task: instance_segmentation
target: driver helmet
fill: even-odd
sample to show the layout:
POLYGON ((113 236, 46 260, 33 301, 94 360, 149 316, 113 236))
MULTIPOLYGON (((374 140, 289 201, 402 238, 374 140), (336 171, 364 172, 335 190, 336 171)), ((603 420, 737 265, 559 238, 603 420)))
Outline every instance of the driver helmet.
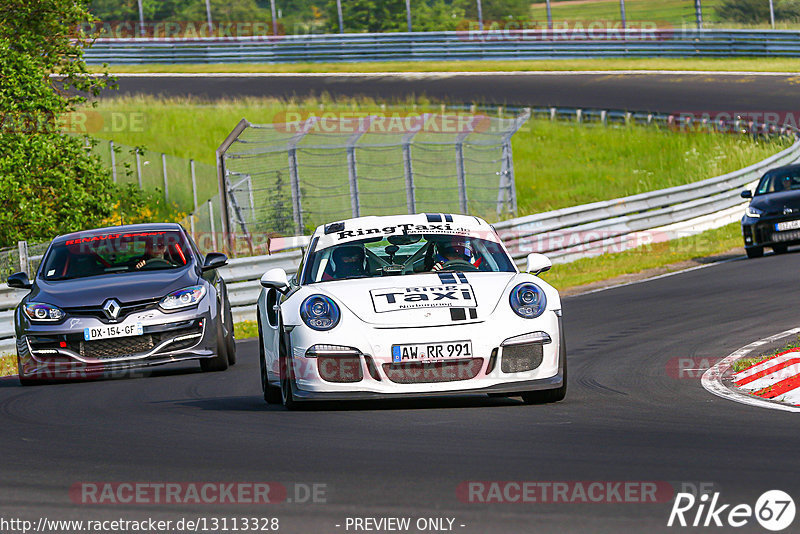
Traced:
POLYGON ((332 256, 333 263, 335 268, 334 273, 337 278, 349 277, 354 276, 359 276, 365 274, 364 261, 365 257, 365 253, 362 247, 355 245, 344 246, 338 247, 333 251, 332 256))
POLYGON ((449 261, 462 261, 470 263, 474 262, 474 254, 469 239, 460 237, 456 237, 448 241, 440 243, 438 248, 439 252, 437 256, 437 261, 445 263, 449 261))

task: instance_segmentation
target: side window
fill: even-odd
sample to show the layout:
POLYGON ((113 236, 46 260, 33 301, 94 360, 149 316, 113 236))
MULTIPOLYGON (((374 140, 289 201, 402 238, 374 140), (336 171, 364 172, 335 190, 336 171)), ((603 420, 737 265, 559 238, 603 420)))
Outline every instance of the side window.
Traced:
POLYGON ((266 299, 266 310, 267 316, 270 326, 274 327, 278 327, 278 316, 277 312, 275 308, 277 304, 277 291, 273 290, 268 292, 266 299))

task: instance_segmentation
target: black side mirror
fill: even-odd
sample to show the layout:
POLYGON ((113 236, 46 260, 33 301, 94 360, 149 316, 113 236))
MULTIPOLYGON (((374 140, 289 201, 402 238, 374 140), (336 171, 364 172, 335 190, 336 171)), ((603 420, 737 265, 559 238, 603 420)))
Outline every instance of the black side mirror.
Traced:
POLYGON ((220 268, 226 265, 228 260, 227 256, 222 253, 212 252, 207 254, 202 265, 201 270, 205 272, 206 271, 215 269, 220 268))
POLYGON ((747 199, 752 198, 753 196, 751 191, 749 190, 745 190, 741 192, 741 197, 747 199))
POLYGON ((27 273, 23 272, 17 272, 8 277, 7 284, 9 287, 21 289, 32 289, 32 284, 28 277, 27 273))

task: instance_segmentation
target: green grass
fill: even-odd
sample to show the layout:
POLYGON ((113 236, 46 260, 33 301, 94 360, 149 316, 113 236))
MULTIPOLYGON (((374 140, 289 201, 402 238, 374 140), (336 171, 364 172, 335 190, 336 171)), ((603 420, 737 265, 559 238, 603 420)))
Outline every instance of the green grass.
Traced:
POLYGON ((633 274, 650 269, 662 267, 684 261, 720 254, 743 245, 738 222, 723 227, 699 234, 667 242, 644 246, 623 252, 582 259, 566 264, 557 264, 549 271, 541 276, 560 291, 626 274, 633 274))
POLYGON ((786 345, 778 349, 752 357, 748 357, 737 360, 732 367, 735 372, 739 372, 756 364, 775 357, 780 354, 789 350, 800 347, 800 335, 795 339, 786 343, 786 345))
MULTIPOLYGON (((791 58, 738 58, 734 59, 694 58, 681 59, 661 58, 644 58, 640 59, 583 59, 567 60, 459 61, 360 62, 269 64, 264 63, 166 64, 112 65, 109 70, 115 73, 275 73, 363 73, 386 72, 473 72, 542 71, 584 71, 671 70, 729 72, 800 72, 800 62, 791 58)), ((92 66, 95 72, 101 71, 100 66, 92 66)))
POLYGON ((234 328, 235 336, 237 340, 241 340, 253 338, 258 338, 258 330, 257 321, 242 321, 234 324, 234 328))
MULTIPOLYGON (((695 14, 694 3, 690 0, 625 0, 626 19, 631 27, 635 27, 638 22, 656 23, 660 27, 680 27, 684 25, 695 27, 695 14)), ((561 21, 621 21, 620 0, 595 0, 588 2, 553 2, 551 10, 555 28, 561 21)), ((704 0, 702 3, 704 23, 717 23, 714 7, 720 4, 720 0, 704 0)), ((541 21, 546 21, 546 5, 543 1, 531 5, 531 15, 534 20, 541 21)))
POLYGON ((16 355, 8 353, 4 354, 0 354, 0 377, 5 376, 13 375, 17 374, 17 366, 16 355))
MULTIPOLYGON (((784 146, 773 143, 754 143, 747 138, 724 134, 678 133, 640 126, 610 127, 532 120, 512 138, 518 195, 519 215, 523 215, 644 192, 691 182, 739 169, 774 154, 784 146)), ((189 99, 160 99, 148 97, 101 100, 97 110, 100 114, 143 115, 142 129, 100 132, 99 136, 129 145, 146 145, 151 151, 172 154, 181 158, 192 158, 212 169, 216 148, 240 119, 245 118, 254 123, 268 123, 278 114, 289 109, 382 111, 379 103, 371 100, 344 100, 335 102, 328 99, 288 102, 272 99, 248 99, 210 103, 189 99)), ((198 176, 201 203, 216 192, 216 176, 210 172, 206 177, 198 176)), ((416 106, 417 111, 440 109, 437 105, 421 100, 413 104, 406 101, 405 109, 416 106)), ((189 188, 188 172, 183 171, 183 183, 170 184, 170 191, 189 188)), ((160 159, 156 158, 150 167, 160 172, 160 159)))

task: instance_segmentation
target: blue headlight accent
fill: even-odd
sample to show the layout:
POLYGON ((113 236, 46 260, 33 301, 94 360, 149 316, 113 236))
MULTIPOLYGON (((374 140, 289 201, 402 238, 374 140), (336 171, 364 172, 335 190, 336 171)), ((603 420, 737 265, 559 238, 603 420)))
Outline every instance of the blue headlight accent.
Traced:
POLYGON ((198 285, 184 288, 173 292, 167 295, 159 301, 159 306, 165 310, 172 310, 184 308, 196 305, 205 295, 207 291, 205 285, 198 285))
POLYGON ((545 293, 540 287, 533 283, 529 282, 525 282, 518 285, 510 292, 510 305, 513 311, 521 317, 529 319, 539 317, 545 310, 547 303, 545 293))
POLYGON ((338 324, 340 317, 340 310, 334 301, 326 296, 317 294, 310 296, 304 300, 300 307, 300 313, 302 318, 306 325, 315 330, 322 331, 333 329, 338 324))
POLYGON ((55 306, 43 303, 30 302, 25 304, 23 309, 28 318, 33 322, 56 322, 60 321, 65 317, 65 313, 59 308, 55 306))

